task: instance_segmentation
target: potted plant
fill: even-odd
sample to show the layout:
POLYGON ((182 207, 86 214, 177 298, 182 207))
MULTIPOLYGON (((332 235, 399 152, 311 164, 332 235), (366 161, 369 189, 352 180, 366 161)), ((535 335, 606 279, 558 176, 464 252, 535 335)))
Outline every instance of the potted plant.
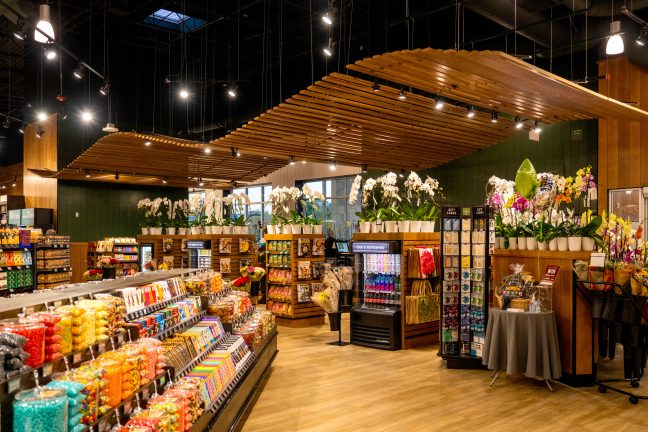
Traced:
POLYGON ((323 230, 323 227, 316 228, 317 225, 321 225, 318 220, 317 215, 320 209, 318 202, 325 202, 325 197, 321 192, 312 190, 308 185, 303 185, 301 193, 301 198, 300 202, 303 212, 303 221, 302 230, 304 234, 311 234, 315 231, 317 231, 321 234, 323 230))
POLYGON ((409 221, 409 230, 413 232, 433 232, 436 220, 439 214, 439 208, 435 201, 435 196, 440 189, 438 181, 428 176, 424 182, 416 172, 412 171, 404 183, 404 195, 402 201, 401 210, 403 214, 402 218, 409 221))
POLYGON ((204 221, 204 215, 205 203, 203 198, 199 194, 195 194, 190 197, 189 203, 189 212, 194 218, 190 226, 191 230, 191 234, 197 235, 201 233, 201 228, 204 221))
POLYGON ((545 222, 544 216, 534 224, 534 234, 537 245, 538 250, 544 251, 549 248, 548 240, 547 239, 550 233, 551 225, 545 222))
POLYGON ((277 187, 272 189, 269 198, 269 200, 272 206, 273 223, 268 228, 268 233, 282 234, 289 234, 293 231, 291 227, 286 227, 290 214, 291 209, 294 209, 294 205, 301 195, 301 190, 295 187, 277 187))
POLYGON ((103 279, 103 270, 101 269, 90 269, 83 273, 82 277, 84 281, 98 281, 103 279))
POLYGON ((524 229, 526 236, 526 249, 529 250, 536 250, 537 248, 537 241, 535 235, 535 225, 537 225, 533 222, 529 222, 529 223, 525 225, 524 229))
POLYGON ((582 240, 582 250, 587 251, 593 251, 595 244, 600 246, 602 243, 602 237, 597 233, 602 224, 603 220, 601 216, 591 217, 591 211, 588 211, 581 220, 581 227, 577 229, 577 232, 580 236, 582 240))
POLYGON ((120 261, 112 257, 108 256, 102 256, 98 261, 98 266, 102 268, 103 274, 103 279, 115 279, 116 275, 116 265, 120 263, 120 261))
POLYGON ((289 232, 284 231, 284 234, 302 234, 301 229, 304 222, 303 217, 299 213, 294 210, 292 210, 289 217, 287 226, 289 232))
POLYGON ((581 251, 582 247, 582 239, 580 233, 580 227, 576 224, 570 221, 565 224, 568 243, 568 251, 581 251))
POLYGON ((172 224, 176 229, 177 233, 181 235, 185 235, 188 226, 189 204, 188 200, 184 199, 182 200, 174 201, 174 219, 172 224))
POLYGON ((240 215, 235 217, 231 218, 230 223, 233 228, 233 234, 247 234, 247 222, 248 222, 244 215, 240 215))
POLYGON ((231 224, 232 220, 230 219, 224 219, 222 223, 222 234, 226 235, 229 234, 233 234, 233 227, 231 224))
POLYGON ((151 204, 151 199, 146 198, 139 201, 137 205, 138 213, 138 223, 141 229, 141 234, 145 235, 149 234, 149 229, 150 225, 149 220, 149 212, 151 204))
POLYGON ((529 229, 528 231, 527 225, 522 222, 518 222, 516 226, 515 233, 514 233, 517 240, 517 250, 526 250, 526 240, 527 236, 532 234, 529 229))

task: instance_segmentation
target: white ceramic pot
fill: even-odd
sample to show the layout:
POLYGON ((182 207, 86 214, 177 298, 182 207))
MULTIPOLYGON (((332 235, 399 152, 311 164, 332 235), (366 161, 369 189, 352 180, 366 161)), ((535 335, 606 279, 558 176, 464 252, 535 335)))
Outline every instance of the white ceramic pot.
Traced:
POLYGON ((518 248, 518 238, 514 237, 510 237, 509 240, 509 249, 513 250, 517 250, 518 248))
POLYGON ((149 233, 149 228, 147 227, 141 227, 141 231, 142 235, 148 235, 149 233))
POLYGON ((501 237, 495 237, 495 241, 494 246, 495 249, 504 249, 504 239, 501 237))
POLYGON ((595 245, 594 241, 595 240, 590 237, 582 237, 582 250, 585 251, 593 251, 595 245))
POLYGON ((313 225, 313 234, 323 234, 323 224, 313 225))
POLYGON ((249 234, 249 226, 246 225, 242 227, 241 233, 245 235, 248 234, 249 234))
POLYGON ((384 228, 384 222, 381 221, 381 223, 376 222, 372 222, 371 231, 373 233, 382 233, 384 228))
POLYGON ((303 234, 312 234, 313 232, 313 225, 309 225, 305 224, 301 227, 303 234))
POLYGON ((421 232, 421 229, 422 221, 410 221, 410 232, 421 232))
POLYGON ((384 221, 385 228, 385 232, 390 233, 394 233, 398 232, 398 225, 397 221, 384 221))
POLYGON ((149 228, 149 232, 153 235, 162 235, 162 228, 160 227, 151 227, 153 228, 149 228))
POLYGON ((537 244, 538 250, 542 251, 546 251, 548 248, 549 247, 548 242, 544 241, 545 242, 537 242, 537 244))
POLYGON ((436 221, 422 221, 421 224, 421 232, 425 232, 427 233, 434 232, 435 222, 436 221))
POLYGON ((517 240, 517 246, 518 250, 526 250, 526 237, 518 237, 517 240))
POLYGON ((292 233, 291 225, 290 224, 286 224, 281 226, 282 232, 282 234, 286 235, 292 233))
POLYGON ((212 234, 212 226, 205 226, 204 229, 205 234, 210 235, 212 234))
POLYGON ((557 247, 558 251, 567 251, 568 249, 568 238, 566 237, 558 237, 557 240, 557 247))
POLYGON ((174 227, 167 227, 166 230, 167 234, 170 235, 175 235, 176 233, 176 228, 174 227))
POLYGON ((582 247, 582 237, 578 236, 572 236, 568 237, 568 247, 569 251, 581 251, 582 247))
POLYGON ((233 232, 233 227, 231 226, 223 226, 222 229, 223 234, 232 234, 233 232))
POLYGON ((301 234, 301 227, 303 227, 299 224, 292 224, 291 226, 291 230, 292 234, 301 234))
POLYGON ((537 241, 535 237, 527 237, 526 240, 526 249, 529 250, 536 250, 537 248, 537 241))
POLYGON ((549 250, 552 251, 557 251, 558 249, 558 243, 557 238, 555 238, 549 241, 549 250))
POLYGON ((371 227, 372 223, 370 222, 359 222, 359 226, 361 234, 362 233, 370 233, 371 231, 371 227))
POLYGON ((270 224, 268 224, 267 227, 267 233, 271 235, 275 234, 275 226, 270 224))
POLYGON ((212 226, 212 234, 218 235, 222 234, 223 230, 223 227, 221 226, 212 226))
POLYGON ((410 221, 408 220, 404 220, 402 221, 398 221, 398 231, 401 232, 409 232, 410 230, 410 221))
POLYGON ((200 234, 200 227, 194 226, 189 228, 192 235, 196 235, 200 234))

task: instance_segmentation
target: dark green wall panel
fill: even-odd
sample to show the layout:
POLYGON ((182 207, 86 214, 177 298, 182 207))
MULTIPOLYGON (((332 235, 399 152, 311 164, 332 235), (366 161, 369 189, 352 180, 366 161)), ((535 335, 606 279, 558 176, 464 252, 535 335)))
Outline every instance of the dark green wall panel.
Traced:
POLYGON ((490 176, 495 175, 502 178, 513 179, 519 166, 525 158, 529 158, 538 172, 552 172, 567 176, 574 174, 580 167, 591 165, 596 176, 597 167, 598 137, 598 123, 594 120, 582 120, 584 121, 563 122, 552 125, 545 125, 539 142, 529 141, 527 133, 519 133, 514 137, 503 142, 430 170, 428 174, 438 179, 445 192, 445 203, 465 206, 482 204, 484 200, 486 183, 490 176), (580 139, 573 138, 580 131, 580 139))
POLYGON ((58 194, 58 232, 65 234, 70 234, 73 242, 91 241, 101 239, 107 236, 135 236, 139 231, 137 219, 137 201, 146 198, 167 197, 173 200, 186 199, 188 195, 187 188, 148 187, 132 185, 85 182, 59 181, 58 194), (74 216, 79 212, 79 217, 74 216))

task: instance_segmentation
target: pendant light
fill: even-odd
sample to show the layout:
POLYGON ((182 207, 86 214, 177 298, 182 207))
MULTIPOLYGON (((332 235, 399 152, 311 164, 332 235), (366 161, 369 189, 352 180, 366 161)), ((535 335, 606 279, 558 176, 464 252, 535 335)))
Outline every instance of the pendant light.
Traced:
POLYGON ((39 7, 39 20, 36 26, 38 30, 34 30, 34 38, 36 42, 45 43, 49 43, 49 41, 55 39, 54 30, 52 25, 50 21, 50 6, 47 4, 41 4, 39 7), (48 37, 47 37, 41 33, 45 33, 48 37))
POLYGON ((610 25, 610 36, 607 42, 606 49, 606 54, 613 55, 620 54, 624 52, 624 43, 620 33, 621 33, 621 21, 612 21, 610 25))

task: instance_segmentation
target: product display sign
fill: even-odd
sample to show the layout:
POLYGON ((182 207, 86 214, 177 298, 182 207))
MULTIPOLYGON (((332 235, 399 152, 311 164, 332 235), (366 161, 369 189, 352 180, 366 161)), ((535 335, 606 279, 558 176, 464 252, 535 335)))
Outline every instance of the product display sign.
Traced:
POLYGON ((189 249, 206 249, 206 241, 192 240, 187 240, 186 244, 186 248, 189 249))
POLYGON ((400 253, 399 242, 395 241, 355 241, 352 245, 352 251, 355 253, 380 253, 389 254, 400 253))

